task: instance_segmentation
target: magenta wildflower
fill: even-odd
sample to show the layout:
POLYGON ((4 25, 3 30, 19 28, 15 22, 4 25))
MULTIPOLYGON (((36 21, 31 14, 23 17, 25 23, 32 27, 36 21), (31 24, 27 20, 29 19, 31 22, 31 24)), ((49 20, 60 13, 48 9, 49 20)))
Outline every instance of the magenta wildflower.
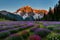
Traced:
POLYGON ((41 40, 41 37, 37 35, 31 35, 30 37, 29 35, 29 40, 41 40))

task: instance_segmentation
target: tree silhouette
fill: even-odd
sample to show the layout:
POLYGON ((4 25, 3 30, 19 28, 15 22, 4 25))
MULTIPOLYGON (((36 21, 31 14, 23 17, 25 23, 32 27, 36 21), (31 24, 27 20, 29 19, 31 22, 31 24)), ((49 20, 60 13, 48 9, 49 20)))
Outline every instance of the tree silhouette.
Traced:
POLYGON ((53 21, 54 17, 51 7, 50 6, 48 14, 44 14, 44 16, 42 20, 49 21, 53 21))
POLYGON ((47 20, 49 21, 53 21, 54 17, 53 12, 51 7, 50 6, 49 11, 47 15, 47 20))
POLYGON ((56 3, 56 6, 54 8, 54 20, 56 21, 60 21, 60 0, 59 1, 57 5, 56 3))

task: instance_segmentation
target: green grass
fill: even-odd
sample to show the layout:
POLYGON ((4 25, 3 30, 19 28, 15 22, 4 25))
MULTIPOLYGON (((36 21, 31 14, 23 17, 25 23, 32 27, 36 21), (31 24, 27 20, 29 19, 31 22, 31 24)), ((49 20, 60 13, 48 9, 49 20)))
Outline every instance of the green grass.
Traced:
POLYGON ((5 20, 4 18, 0 18, 0 21, 5 20))
POLYGON ((0 18, 0 21, 8 21, 10 20, 6 20, 5 18, 0 18))

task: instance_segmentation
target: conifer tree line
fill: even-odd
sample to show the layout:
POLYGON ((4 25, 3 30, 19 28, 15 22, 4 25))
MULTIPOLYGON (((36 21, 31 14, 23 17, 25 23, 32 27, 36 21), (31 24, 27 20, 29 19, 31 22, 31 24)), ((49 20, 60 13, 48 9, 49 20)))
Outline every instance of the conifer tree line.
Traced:
POLYGON ((50 6, 48 14, 46 15, 45 13, 44 16, 42 19, 42 20, 49 21, 60 21, 60 0, 58 2, 58 4, 56 4, 52 12, 52 8, 50 6), (54 12, 53 13, 53 11, 54 11, 54 12))

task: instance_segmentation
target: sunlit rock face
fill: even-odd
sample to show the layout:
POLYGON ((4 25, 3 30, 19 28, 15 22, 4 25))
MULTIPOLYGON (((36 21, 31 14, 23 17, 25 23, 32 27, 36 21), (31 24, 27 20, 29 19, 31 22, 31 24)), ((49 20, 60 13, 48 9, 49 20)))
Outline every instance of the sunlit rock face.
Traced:
POLYGON ((25 6, 20 8, 15 12, 18 13, 20 11, 24 11, 26 13, 33 13, 31 12, 36 13, 47 13, 49 11, 46 10, 34 9, 29 6, 25 6))
POLYGON ((23 11, 27 13, 33 12, 33 9, 29 6, 25 6, 21 8, 16 11, 17 14, 19 11, 23 11))
POLYGON ((33 9, 29 6, 25 6, 25 12, 28 13, 32 13, 33 11, 33 9))
POLYGON ((33 12, 37 14, 40 14, 40 10, 34 9, 33 8, 33 12))
POLYGON ((16 11, 16 15, 17 14, 23 17, 23 19, 24 19, 30 16, 33 16, 35 20, 36 19, 43 18, 45 12, 46 15, 47 11, 46 10, 42 10, 34 9, 29 6, 25 6, 20 8, 16 11))

